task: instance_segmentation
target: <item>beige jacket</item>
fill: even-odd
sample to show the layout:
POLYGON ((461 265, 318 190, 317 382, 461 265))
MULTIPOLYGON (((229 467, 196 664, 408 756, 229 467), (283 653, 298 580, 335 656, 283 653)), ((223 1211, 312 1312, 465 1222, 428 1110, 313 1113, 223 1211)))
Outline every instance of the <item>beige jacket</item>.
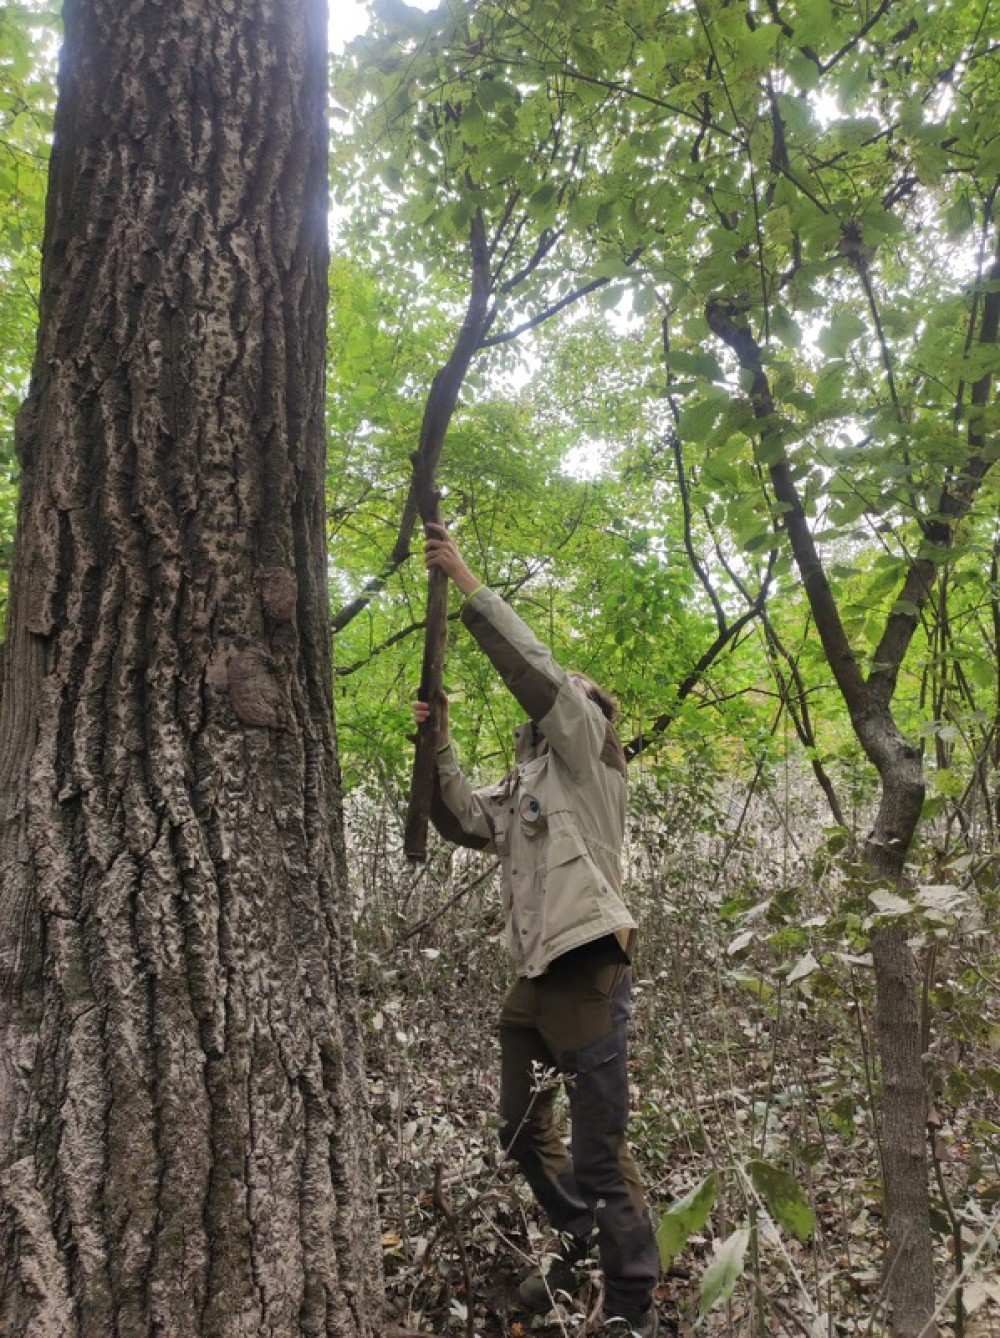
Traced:
POLYGON ((498 594, 482 586, 466 600, 461 617, 531 720, 516 731, 516 767, 499 783, 475 790, 462 772, 450 745, 438 752, 432 819, 442 835, 455 843, 495 851, 501 861, 507 942, 519 975, 540 976, 557 956, 612 933, 622 942, 636 926, 621 897, 620 857, 626 816, 626 764, 621 742, 597 705, 581 694, 537 637, 498 594))

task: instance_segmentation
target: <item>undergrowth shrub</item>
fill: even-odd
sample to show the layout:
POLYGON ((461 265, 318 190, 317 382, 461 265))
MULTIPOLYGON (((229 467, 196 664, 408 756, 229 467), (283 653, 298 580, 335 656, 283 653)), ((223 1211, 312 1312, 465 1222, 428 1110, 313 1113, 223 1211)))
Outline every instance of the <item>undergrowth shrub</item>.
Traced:
MULTIPOLYGON (((704 1307, 707 1333, 880 1333, 883 1322, 882 1221, 877 1114, 879 1074, 874 1049, 866 890, 846 857, 865 828, 861 809, 856 832, 832 828, 807 774, 785 768, 752 787, 675 776, 666 791, 653 774, 633 780, 626 861, 627 899, 641 926, 634 976, 631 1143, 645 1176, 654 1217, 681 1243, 666 1249, 660 1309, 683 1327, 704 1307)), ((440 1333, 509 1333, 515 1279, 553 1243, 525 1188, 502 1158, 497 1141, 499 1066, 496 1020, 510 974, 502 938, 495 860, 433 840, 427 864, 413 869, 400 853, 404 800, 394 793, 354 793, 349 812, 352 878, 386 1264, 392 1299, 401 1318, 440 1333)), ((954 886, 963 895, 939 900, 938 917, 907 909, 926 976, 934 1210, 944 1294, 958 1247, 970 1302, 989 1308, 1000 1185, 1000 1108, 996 874, 985 856, 944 861, 926 833, 913 872, 914 888, 954 886)), ((586 1297, 579 1310, 555 1316, 565 1333, 587 1330, 586 1297)))

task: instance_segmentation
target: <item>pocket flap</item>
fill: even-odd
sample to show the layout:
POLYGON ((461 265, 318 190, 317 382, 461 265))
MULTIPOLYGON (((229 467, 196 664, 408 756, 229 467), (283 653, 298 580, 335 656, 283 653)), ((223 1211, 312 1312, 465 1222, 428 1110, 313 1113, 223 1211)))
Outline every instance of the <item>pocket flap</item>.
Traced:
POLYGON ((586 846, 579 834, 571 829, 565 829, 555 832, 550 831, 549 842, 546 854, 546 868, 551 869, 588 854, 586 846))
POLYGON ((619 1029, 615 1028, 605 1036, 577 1051, 574 1057, 575 1062, 573 1066, 578 1074, 590 1073, 618 1056, 622 1050, 622 1036, 619 1029))

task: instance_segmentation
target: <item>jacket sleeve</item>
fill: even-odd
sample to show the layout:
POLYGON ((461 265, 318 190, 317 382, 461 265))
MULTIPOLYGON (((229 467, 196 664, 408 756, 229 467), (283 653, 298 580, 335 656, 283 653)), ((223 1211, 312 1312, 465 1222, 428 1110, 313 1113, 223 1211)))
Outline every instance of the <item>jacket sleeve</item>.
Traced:
POLYGON ((607 751, 614 732, 597 705, 577 691, 565 670, 559 665, 549 650, 498 593, 481 586, 463 604, 462 620, 496 668, 508 689, 542 732, 553 750, 574 774, 585 775, 607 751))
POLYGON ((459 766, 453 750, 450 745, 437 752, 430 815, 440 835, 452 843, 482 850, 495 849, 492 825, 489 818, 483 791, 475 791, 459 766))

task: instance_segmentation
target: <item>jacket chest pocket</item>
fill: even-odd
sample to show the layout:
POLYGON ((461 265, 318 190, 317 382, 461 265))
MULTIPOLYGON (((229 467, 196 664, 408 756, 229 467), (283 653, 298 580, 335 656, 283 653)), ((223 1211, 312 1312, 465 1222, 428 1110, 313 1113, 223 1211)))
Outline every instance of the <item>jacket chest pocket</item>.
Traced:
POLYGON ((551 834, 546 851, 546 872, 550 873, 563 869, 577 860, 590 862, 586 845, 581 836, 572 829, 565 828, 551 834))
POLYGON ((589 855, 582 837, 574 830, 564 829, 550 834, 546 850, 544 874, 547 911, 558 922, 562 917, 575 918, 573 907, 578 906, 580 896, 598 897, 605 888, 599 871, 589 855))

